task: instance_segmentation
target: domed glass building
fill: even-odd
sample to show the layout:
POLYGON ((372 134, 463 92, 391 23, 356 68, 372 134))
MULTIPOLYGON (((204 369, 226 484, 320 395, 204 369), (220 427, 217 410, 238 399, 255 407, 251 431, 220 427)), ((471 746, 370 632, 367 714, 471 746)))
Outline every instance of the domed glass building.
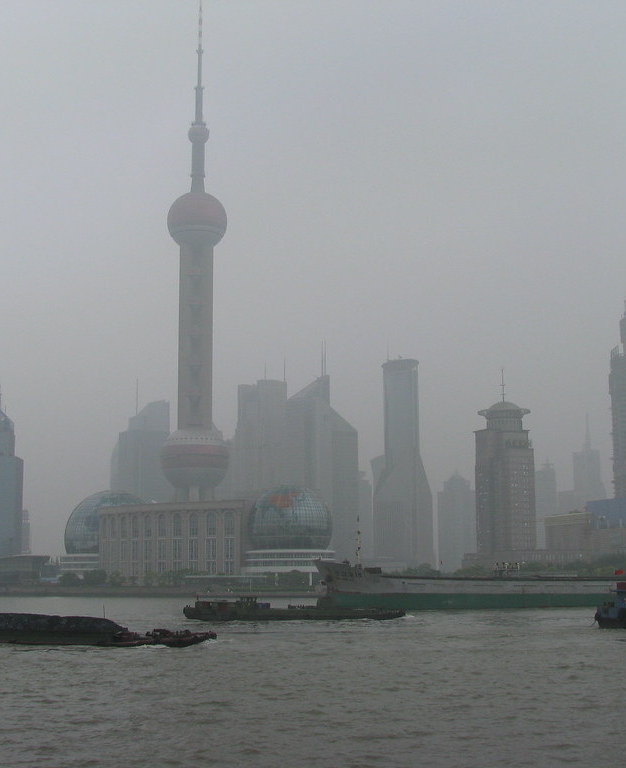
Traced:
POLYGON ((91 495, 80 502, 73 510, 66 525, 64 539, 65 547, 67 555, 78 554, 97 554, 99 550, 99 531, 98 510, 102 507, 141 504, 145 503, 143 500, 127 492, 107 491, 102 491, 91 495))
POLYGON ((330 510, 319 496, 309 489, 295 486, 281 486, 267 492, 257 499, 251 510, 248 521, 248 536, 250 549, 246 554, 246 566, 244 570, 247 574, 276 573, 296 570, 313 574, 317 570, 313 562, 318 559, 333 559, 334 553, 327 549, 331 539, 332 523, 330 510))
POLYGON ((266 493, 255 502, 249 518, 248 527, 250 544, 255 549, 318 548, 325 549, 330 542, 332 531, 331 515, 329 509, 319 497, 308 489, 291 486, 282 486, 266 493))

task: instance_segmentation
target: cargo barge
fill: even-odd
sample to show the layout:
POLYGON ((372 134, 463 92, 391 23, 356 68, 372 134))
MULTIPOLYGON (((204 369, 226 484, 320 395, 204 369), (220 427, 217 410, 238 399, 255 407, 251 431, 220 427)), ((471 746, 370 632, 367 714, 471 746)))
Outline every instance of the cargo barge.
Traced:
POLYGON ((196 620, 221 622, 230 621, 258 621, 315 620, 329 621, 366 619, 383 620, 403 617, 406 611, 400 609, 370 607, 350 608, 336 606, 322 598, 314 605, 290 605, 286 607, 272 607, 269 602, 260 601, 254 596, 242 596, 235 600, 223 600, 197 599, 194 604, 185 606, 183 610, 185 617, 196 620))
POLYGON ((487 577, 468 577, 440 576, 418 577, 384 573, 380 567, 365 567, 361 565, 320 560, 316 562, 328 602, 338 607, 358 608, 369 607, 403 609, 407 611, 581 607, 594 607, 608 599, 614 580, 609 577, 538 576, 502 572, 487 577))
POLYGON ((162 645, 168 647, 184 647, 217 638, 214 632, 193 633, 188 630, 172 631, 165 629, 158 629, 142 634, 130 631, 125 627, 109 619, 85 616, 64 616, 41 614, 17 613, 0 613, 0 644, 12 644, 49 646, 72 645, 87 645, 105 647, 125 648, 152 645, 162 645))

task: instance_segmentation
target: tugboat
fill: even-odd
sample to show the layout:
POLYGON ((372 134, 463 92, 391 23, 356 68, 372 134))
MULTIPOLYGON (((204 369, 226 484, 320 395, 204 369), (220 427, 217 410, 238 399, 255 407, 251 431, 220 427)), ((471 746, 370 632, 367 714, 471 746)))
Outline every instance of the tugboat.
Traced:
POLYGON ((614 600, 606 601, 602 604, 598 606, 594 618, 600 628, 626 628, 626 582, 616 582, 615 590, 611 590, 616 594, 614 600))
POLYGON ((404 609, 358 608, 337 607, 326 602, 324 598, 319 598, 316 605, 290 605, 285 608, 272 607, 269 602, 261 602, 254 596, 242 596, 235 600, 196 600, 194 606, 186 605, 182 611, 187 618, 205 621, 266 621, 289 620, 346 620, 367 619, 382 620, 399 618, 405 615, 404 609))

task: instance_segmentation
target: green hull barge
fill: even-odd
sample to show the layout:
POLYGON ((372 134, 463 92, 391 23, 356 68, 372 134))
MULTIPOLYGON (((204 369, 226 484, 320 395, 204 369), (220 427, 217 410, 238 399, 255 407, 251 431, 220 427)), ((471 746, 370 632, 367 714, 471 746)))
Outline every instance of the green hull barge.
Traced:
POLYGON ((611 577, 523 576, 518 573, 495 575, 491 577, 471 578, 437 576, 429 577, 413 577, 382 573, 381 568, 324 561, 316 562, 326 593, 326 601, 339 608, 363 608, 402 609, 406 611, 435 610, 471 610, 594 607, 608 598, 614 582, 611 577))

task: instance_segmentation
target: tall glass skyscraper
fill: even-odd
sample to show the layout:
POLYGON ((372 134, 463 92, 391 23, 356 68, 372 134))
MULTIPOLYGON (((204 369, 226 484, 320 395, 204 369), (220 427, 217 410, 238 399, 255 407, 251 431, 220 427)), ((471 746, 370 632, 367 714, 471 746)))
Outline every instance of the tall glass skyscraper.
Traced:
POLYGON ((626 311, 620 321, 620 335, 621 347, 617 346, 612 349, 610 357, 609 391, 611 399, 613 459, 613 475, 614 495, 617 499, 626 497, 626 358, 624 354, 624 345, 626 341, 626 311))
POLYGON ((374 526, 374 545, 376 557, 393 560, 406 565, 434 564, 434 545, 432 495, 421 457, 419 441, 419 426, 417 360, 401 358, 383 363, 384 417, 384 437, 385 449, 384 458, 380 463, 382 468, 375 479, 373 506, 374 526))
POLYGON ((23 467, 23 460, 15 455, 15 439, 14 424, 2 410, 0 410, 0 556, 14 555, 22 553, 23 467))

